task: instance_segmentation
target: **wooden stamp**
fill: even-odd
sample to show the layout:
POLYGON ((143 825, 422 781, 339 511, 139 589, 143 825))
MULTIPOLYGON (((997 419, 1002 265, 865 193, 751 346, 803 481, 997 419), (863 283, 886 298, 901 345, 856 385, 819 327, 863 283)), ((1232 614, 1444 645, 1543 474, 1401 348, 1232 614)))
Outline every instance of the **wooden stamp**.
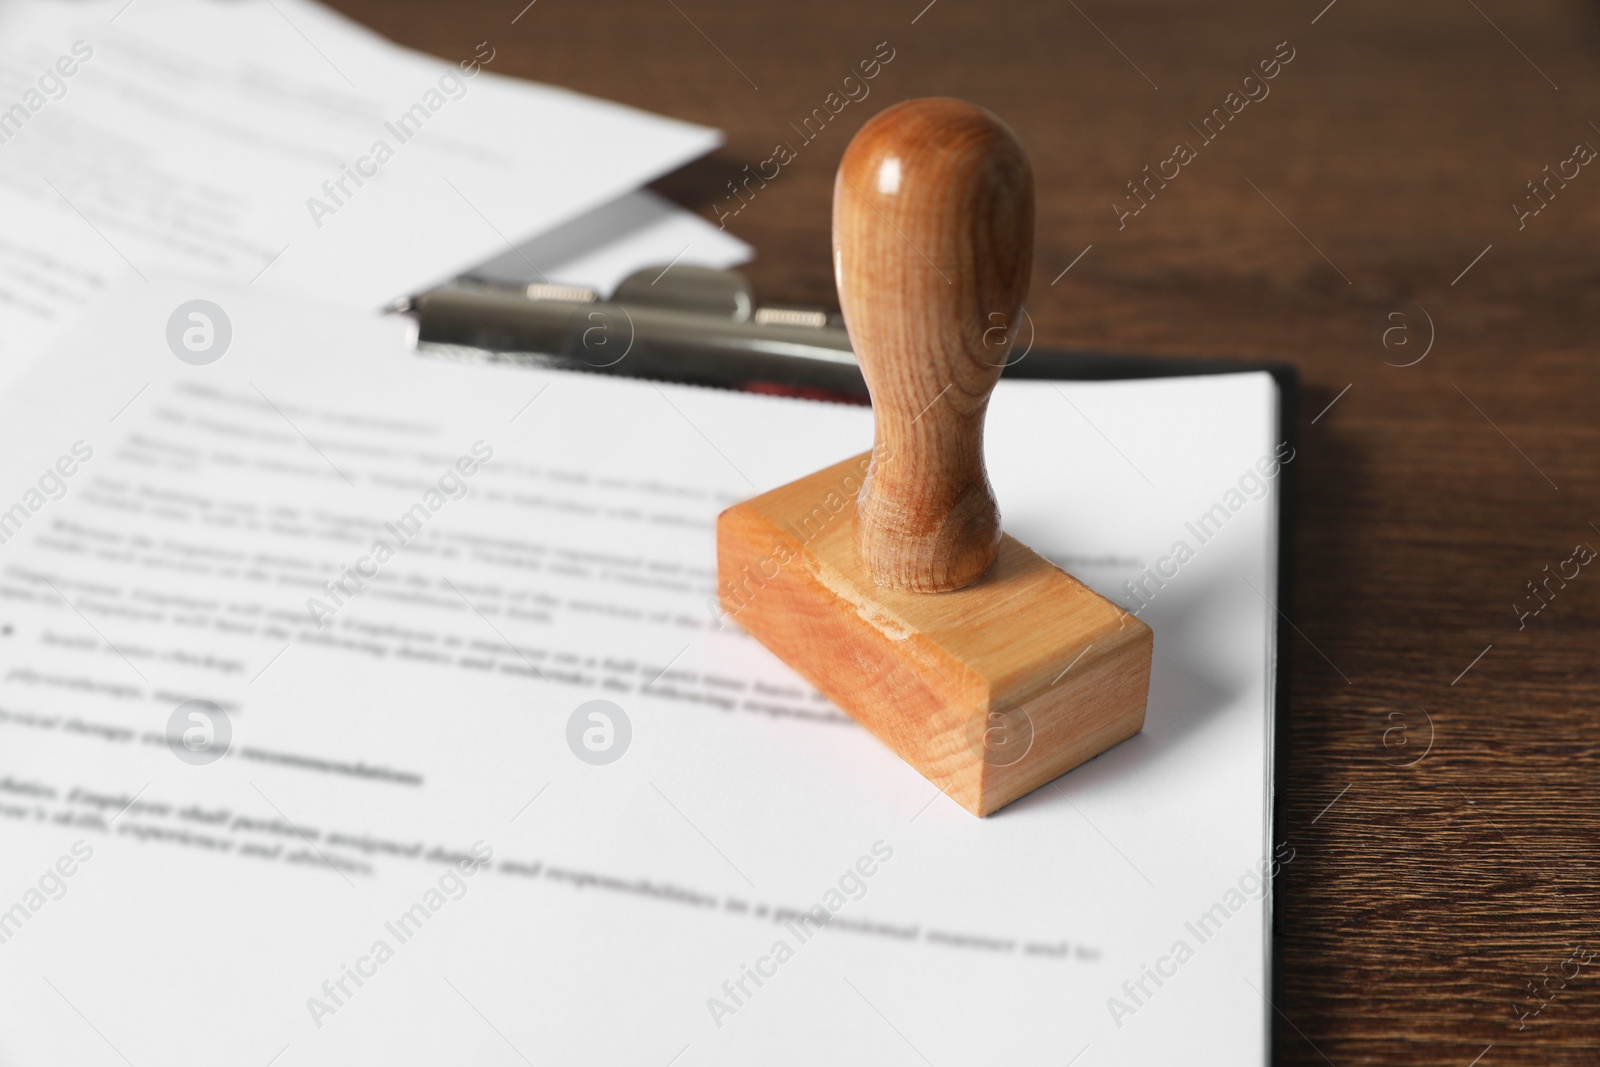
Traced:
POLYGON ((932 98, 897 104, 869 120, 847 148, 835 183, 833 229, 835 273, 843 314, 876 411, 874 450, 729 508, 718 521, 719 596, 728 615, 974 815, 987 815, 1140 731, 1144 722, 1153 640, 1150 628, 1000 530, 999 513, 983 464, 982 433, 987 404, 1015 339, 1031 267, 1033 212, 1032 169, 1014 133, 991 113, 959 100, 932 98))

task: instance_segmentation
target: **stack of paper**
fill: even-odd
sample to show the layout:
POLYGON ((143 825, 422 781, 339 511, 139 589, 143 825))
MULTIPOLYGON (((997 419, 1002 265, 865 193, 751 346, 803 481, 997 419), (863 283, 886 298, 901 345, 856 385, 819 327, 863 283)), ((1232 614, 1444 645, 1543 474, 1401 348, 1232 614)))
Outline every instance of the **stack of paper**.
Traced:
POLYGON ((233 346, 209 367, 172 358, 166 313, 189 290, 138 283, 0 404, 0 855, 0 1062, 172 1064, 524 1063, 731 1064, 1261 1064, 1267 1020, 1267 876, 1294 853, 1267 851, 1276 498, 1275 384, 1266 374, 1106 383, 1002 382, 993 399, 988 456, 1008 528, 1133 610, 1121 583, 1149 566, 1166 577, 1145 587, 1157 650, 1145 732, 986 820, 974 820, 713 609, 713 522, 721 507, 864 449, 872 437, 867 409, 631 380, 417 359, 396 323, 213 289, 233 320, 233 346))
POLYGON ((748 256, 748 248, 699 218, 637 191, 641 184, 715 147, 720 135, 711 130, 495 73, 503 58, 492 39, 449 61, 405 51, 307 0, 90 0, 74 4, 13 0, 0 9, 0 218, 0 384, 120 276, 174 273, 238 281, 332 305, 371 310, 493 259, 495 277, 609 286, 630 269, 668 260, 726 267, 748 256), (536 240, 575 220, 603 238, 578 255, 568 244, 542 250, 536 240))

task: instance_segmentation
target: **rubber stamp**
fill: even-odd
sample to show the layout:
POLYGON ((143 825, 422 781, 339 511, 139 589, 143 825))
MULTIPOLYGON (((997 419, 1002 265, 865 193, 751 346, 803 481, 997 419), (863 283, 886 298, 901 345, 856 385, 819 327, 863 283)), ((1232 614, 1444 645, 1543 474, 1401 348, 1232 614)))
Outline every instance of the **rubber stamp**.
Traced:
MULTIPOLYGON (((718 520, 718 581, 721 606, 734 620, 932 782, 974 814, 987 815, 1140 731, 1145 715, 1153 642, 1150 628, 1001 530, 999 510, 982 458, 987 404, 1015 341, 1031 270, 1034 187, 1029 159, 1009 127, 984 109, 950 98, 907 101, 879 113, 851 140, 836 176, 833 209, 834 266, 841 310, 873 402, 874 449, 727 509, 718 520)), ((1040 462, 1071 463, 1072 456, 1040 457, 1040 462)))

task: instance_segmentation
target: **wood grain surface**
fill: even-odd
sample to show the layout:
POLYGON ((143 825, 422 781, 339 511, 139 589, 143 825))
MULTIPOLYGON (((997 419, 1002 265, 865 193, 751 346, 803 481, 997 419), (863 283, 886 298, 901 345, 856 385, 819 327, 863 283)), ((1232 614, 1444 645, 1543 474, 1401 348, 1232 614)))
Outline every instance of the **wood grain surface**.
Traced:
POLYGON ((509 1, 335 0, 396 41, 458 60, 486 40, 497 50, 490 67, 720 127, 729 141, 715 156, 657 185, 758 247, 748 274, 768 300, 832 304, 828 219, 834 171, 847 140, 878 108, 908 97, 949 94, 986 106, 1011 124, 1032 157, 1039 200, 1033 278, 1027 305, 1042 345, 1175 355, 1292 360, 1304 374, 1293 573, 1290 738, 1280 836, 1296 849, 1280 881, 1281 967, 1273 1014, 1281 1062, 1296 1064, 1593 1064, 1600 1060, 1600 966, 1569 964, 1575 944, 1600 949, 1600 573, 1585 567, 1534 614, 1527 584, 1562 568, 1580 542, 1600 546, 1600 368, 1600 168, 1569 163, 1578 144, 1600 144, 1600 18, 1593 3, 1472 0, 1402 5, 1352 0, 1109 3, 814 0, 785 4, 725 0, 509 1), (784 142, 795 149, 780 175, 740 208, 726 186, 784 142), (878 55, 865 98, 828 113, 827 98, 878 55), (1131 183, 1172 170, 1136 215, 1131 183), (829 118, 809 139, 795 130, 819 107, 829 118), (1568 173, 1536 202, 1527 182, 1568 173), (1172 164, 1178 143, 1193 145, 1194 159, 1172 164))

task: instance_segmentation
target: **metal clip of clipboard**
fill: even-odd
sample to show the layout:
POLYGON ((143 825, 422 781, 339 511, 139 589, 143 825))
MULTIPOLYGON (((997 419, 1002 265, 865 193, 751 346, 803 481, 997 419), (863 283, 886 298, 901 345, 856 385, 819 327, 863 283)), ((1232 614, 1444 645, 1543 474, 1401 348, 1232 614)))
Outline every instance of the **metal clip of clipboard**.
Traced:
MULTIPOLYGON (((840 314, 822 309, 756 305, 750 285, 741 273, 680 265, 649 267, 628 275, 607 300, 588 288, 540 283, 516 287, 466 277, 395 303, 388 310, 412 318, 416 350, 426 355, 477 362, 503 362, 866 404, 868 393, 840 314)), ((1278 380, 1287 404, 1297 391, 1297 375, 1291 364, 1036 349, 1031 337, 1021 338, 1002 375, 1014 378, 1077 381, 1188 376, 1266 370, 1278 380)))
POLYGON ((820 309, 756 306, 746 278, 736 272, 681 266, 648 268, 628 276, 607 300, 591 289, 548 284, 513 286, 463 279, 398 302, 390 310, 414 318, 418 351, 446 357, 511 362, 748 390, 772 391, 865 403, 866 389, 840 315, 820 309))

